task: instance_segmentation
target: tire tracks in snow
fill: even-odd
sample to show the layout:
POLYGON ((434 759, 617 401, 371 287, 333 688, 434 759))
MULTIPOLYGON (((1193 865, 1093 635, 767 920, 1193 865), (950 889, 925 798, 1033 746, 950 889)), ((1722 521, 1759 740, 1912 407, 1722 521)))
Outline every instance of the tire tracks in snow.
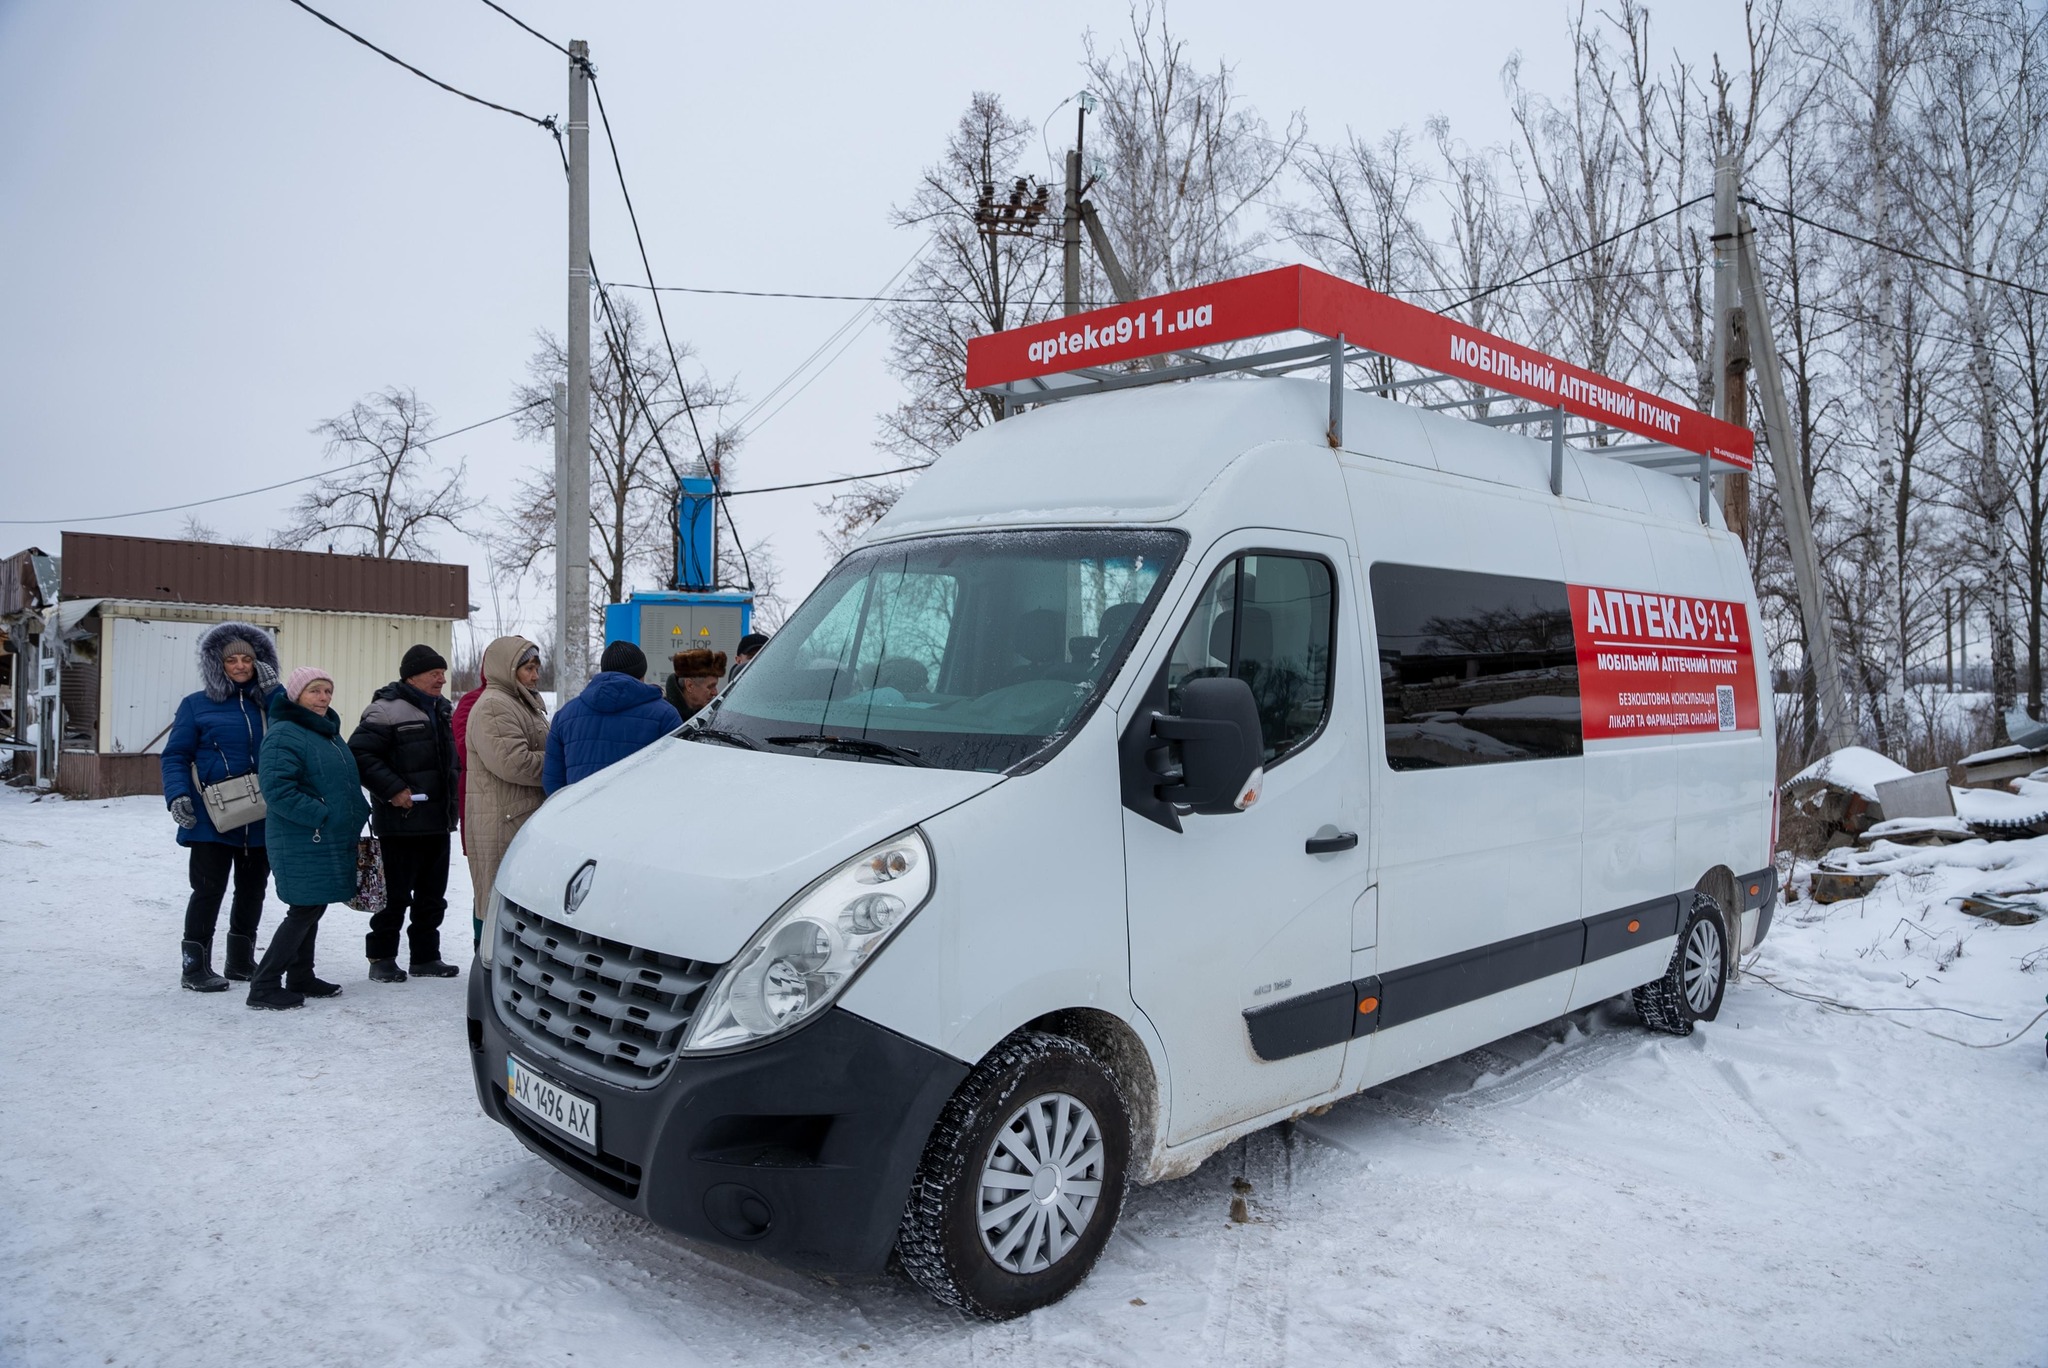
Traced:
POLYGON ((1285 1364, 1289 1314, 1290 1267, 1296 1240, 1287 1225, 1292 1212, 1296 1143, 1291 1122, 1246 1136, 1234 1145, 1231 1215, 1207 1286, 1207 1311, 1200 1335, 1209 1363, 1257 1366, 1285 1364))

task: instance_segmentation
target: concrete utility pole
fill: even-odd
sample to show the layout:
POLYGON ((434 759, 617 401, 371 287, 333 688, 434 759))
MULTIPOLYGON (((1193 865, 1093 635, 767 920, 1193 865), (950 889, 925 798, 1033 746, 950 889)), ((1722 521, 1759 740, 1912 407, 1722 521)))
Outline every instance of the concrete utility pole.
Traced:
MULTIPOLYGON (((1739 163, 1735 154, 1725 154, 1716 161, 1714 188, 1713 244, 1714 334, 1712 372, 1718 416, 1736 425, 1747 428, 1747 373, 1750 359, 1739 301, 1737 242, 1739 163)), ((1726 526, 1748 546, 1750 538, 1750 481, 1747 472, 1733 472, 1717 477, 1726 526)))
POLYGON ((566 674, 562 657, 568 637, 568 625, 574 621, 568 606, 569 583, 566 569, 573 524, 570 519, 569 500, 570 474, 567 385, 557 382, 552 389, 554 450, 555 528, 554 622, 556 630, 554 672, 558 686, 566 674))
POLYGON ((1831 623, 1826 607, 1807 494, 1795 454, 1797 449, 1755 250, 1755 239, 1746 214, 1738 216, 1737 259, 1748 341, 1756 361, 1756 377, 1767 446, 1771 457, 1805 632, 1809 667, 1814 671, 1816 693, 1822 712, 1823 733, 1830 751, 1857 744, 1858 736, 1832 640, 1831 623))
POLYGON ((570 42, 568 138, 569 184, 567 339, 567 382, 564 394, 566 443, 564 479, 557 486, 558 527, 566 526, 557 547, 558 625, 557 695, 564 700, 580 690, 589 677, 589 504, 590 314, 588 44, 579 40, 570 42))

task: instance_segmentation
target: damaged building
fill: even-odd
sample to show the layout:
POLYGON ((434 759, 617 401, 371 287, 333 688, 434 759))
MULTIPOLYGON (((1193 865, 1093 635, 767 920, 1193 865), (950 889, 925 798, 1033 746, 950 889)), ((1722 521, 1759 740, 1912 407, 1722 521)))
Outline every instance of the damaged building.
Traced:
POLYGON ((316 663, 335 677, 337 710, 351 720, 394 672, 405 648, 420 641, 451 657, 454 624, 469 617, 467 566, 184 541, 65 532, 56 558, 32 548, 0 562, 0 632, 4 632, 7 713, 0 721, 0 746, 12 778, 81 798, 161 793, 160 754, 180 699, 200 687, 195 648, 201 633, 222 620, 244 620, 272 632, 284 670, 316 663))

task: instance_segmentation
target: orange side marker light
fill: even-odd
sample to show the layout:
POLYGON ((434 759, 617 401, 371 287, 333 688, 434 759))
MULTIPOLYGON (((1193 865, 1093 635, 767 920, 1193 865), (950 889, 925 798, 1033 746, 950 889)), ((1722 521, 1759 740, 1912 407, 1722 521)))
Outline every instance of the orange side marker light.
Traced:
POLYGON ((1640 930, 1641 924, 1639 920, 1632 920, 1627 923, 1627 931, 1632 934, 1640 930))
POLYGON ((1378 1010, 1379 1000, 1375 997, 1366 997, 1359 1002, 1358 1011, 1362 1014, 1370 1014, 1378 1010))

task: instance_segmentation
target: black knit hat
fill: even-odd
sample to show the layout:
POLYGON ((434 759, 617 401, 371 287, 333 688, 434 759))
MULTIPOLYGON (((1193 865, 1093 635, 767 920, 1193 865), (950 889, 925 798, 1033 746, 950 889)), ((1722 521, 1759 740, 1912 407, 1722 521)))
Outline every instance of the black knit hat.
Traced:
POLYGON ((620 640, 609 643, 605 648, 600 659, 600 671, 621 673, 637 680, 645 677, 649 665, 644 652, 636 645, 628 641, 620 640))
POLYGON ((449 662, 430 646, 422 643, 413 645, 404 653, 398 674, 401 679, 409 679, 436 669, 446 670, 449 662))

